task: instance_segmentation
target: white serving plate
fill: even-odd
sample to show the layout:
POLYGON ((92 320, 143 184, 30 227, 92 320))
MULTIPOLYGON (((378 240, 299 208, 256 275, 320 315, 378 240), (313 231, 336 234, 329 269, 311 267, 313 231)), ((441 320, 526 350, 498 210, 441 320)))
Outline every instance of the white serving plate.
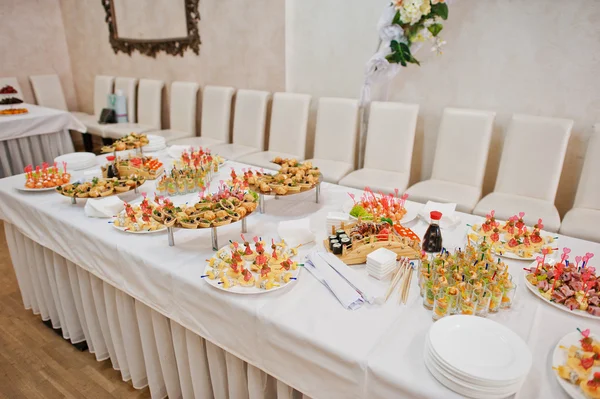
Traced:
POLYGON ((429 333, 431 348, 446 363, 463 375, 467 375, 473 378, 489 381, 514 381, 527 375, 532 365, 532 356, 525 342, 511 330, 501 324, 485 318, 457 315, 444 318, 436 322, 430 329, 429 333))
POLYGON ((156 229, 158 230, 148 231, 137 231, 129 230, 126 228, 120 226, 116 226, 114 223, 114 218, 111 224, 115 229, 116 229, 126 233, 133 234, 152 234, 164 231, 166 231, 167 227, 163 225, 162 228, 156 229))
POLYGON ((50 187, 37 189, 35 188, 20 187, 16 187, 17 190, 27 192, 45 192, 49 191, 54 190, 57 188, 55 187, 50 187))
MULTIPOLYGON (((569 383, 560 377, 557 371, 553 369, 561 365, 564 365, 567 359, 567 351, 559 347, 563 346, 567 348, 573 345, 579 345, 579 340, 583 337, 579 332, 575 331, 564 336, 557 344, 554 349, 552 356, 552 371, 561 386, 572 399, 587 399, 582 390, 577 386, 569 383)), ((593 365, 591 374, 592 376, 594 371, 600 371, 599 367, 593 365)), ((599 340, 598 336, 592 334, 590 335, 594 340, 599 340)))
MULTIPOLYGON (((525 284, 530 291, 536 296, 548 304, 554 307, 569 313, 572 314, 583 317, 598 320, 600 319, 600 317, 591 315, 587 311, 583 311, 578 309, 574 310, 571 310, 565 306, 548 300, 542 296, 537 287, 532 285, 526 278, 527 271, 523 269, 523 279, 525 284)), ((530 265, 530 269, 534 269, 537 265, 537 261, 535 261, 530 265)), ((551 261, 546 263, 552 263, 552 259, 551 261)))
MULTIPOLYGON (((296 280, 292 280, 287 284, 267 290, 261 289, 254 286, 250 287, 235 286, 228 289, 223 288, 221 284, 219 284, 219 279, 212 280, 207 277, 202 279, 212 286, 220 290, 227 292, 244 295, 263 294, 272 292, 287 288, 287 287, 296 283, 296 280)), ((292 277, 297 279, 300 274, 301 266, 300 266, 295 270, 290 270, 292 277)), ((203 271, 203 275, 212 268, 207 263, 203 271)), ((249 269, 252 262, 244 261, 244 266, 249 269)), ((231 250, 227 244, 224 248, 231 254, 231 250)), ((255 277, 259 274, 252 272, 255 277)), ((299 260, 301 256, 296 256, 297 260, 299 260)), ((266 245, 269 249, 270 246, 266 245)), ((269 242, 266 239, 265 242, 269 242)))
POLYGON ((67 162, 67 169, 72 171, 86 169, 96 165, 96 155, 92 153, 84 152, 75 152, 73 153, 65 154, 57 157, 53 160, 60 166, 63 162, 67 162))

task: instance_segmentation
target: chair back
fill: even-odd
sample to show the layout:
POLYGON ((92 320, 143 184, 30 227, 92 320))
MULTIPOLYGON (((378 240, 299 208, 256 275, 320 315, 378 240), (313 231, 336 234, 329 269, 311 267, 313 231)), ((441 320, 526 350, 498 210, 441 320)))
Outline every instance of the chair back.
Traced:
POLYGON ((201 129, 200 136, 206 137, 222 141, 229 144, 230 128, 230 123, 232 99, 235 89, 232 87, 206 86, 203 91, 202 102, 201 129))
POLYGON ((39 105, 45 107, 68 111, 66 102, 59 77, 55 74, 51 74, 47 75, 35 75, 29 77, 38 106, 39 105))
POLYGON ((265 91, 249 90, 238 90, 235 102, 235 110, 233 130, 233 143, 250 147, 263 151, 265 146, 265 134, 267 109, 270 93, 265 91))
POLYGON ((509 125, 504 144, 496 184, 494 191, 539 199, 554 203, 570 134, 573 124, 573 120, 523 115, 514 115, 509 125))
POLYGON ((584 163, 575 200, 574 206, 579 207, 600 210, 600 179, 597 174, 600 172, 600 123, 595 125, 594 132, 590 138, 588 144, 584 163))
POLYGON ((296 155, 299 159, 304 159, 305 155, 307 128, 310 108, 311 96, 307 94, 303 94, 279 92, 274 94, 272 107, 268 150, 287 153, 296 155))
POLYGON ((350 163, 354 169, 355 164, 358 124, 358 101, 353 99, 339 98, 333 98, 321 97, 318 102, 318 109, 315 133, 314 154, 314 159, 324 159, 341 162, 350 163))
POLYGON ((94 113, 96 120, 99 119, 102 109, 107 107, 107 96, 113 93, 113 88, 115 81, 115 77, 109 76, 98 75, 95 77, 94 88, 94 113))
POLYGON ((177 131, 189 133, 189 136, 196 136, 197 95, 199 88, 199 84, 192 82, 174 82, 171 84, 170 103, 170 129, 177 131))
POLYGON ((394 172, 401 172, 410 174, 412 159, 413 147, 419 108, 418 104, 406 104, 394 102, 371 102, 365 153, 364 168, 383 170, 394 172))
POLYGON ((468 109, 446 108, 443 114, 438 136, 432 174, 432 179, 458 183, 478 188, 482 187, 495 115, 495 112, 468 109))
MULTIPOLYGON (((120 90, 126 98, 127 105, 128 121, 130 123, 137 123, 136 104, 136 89, 138 82, 137 78, 118 77, 115 79, 114 90, 115 94, 120 90)), ((106 99, 105 97, 103 108, 106 108, 106 99)))

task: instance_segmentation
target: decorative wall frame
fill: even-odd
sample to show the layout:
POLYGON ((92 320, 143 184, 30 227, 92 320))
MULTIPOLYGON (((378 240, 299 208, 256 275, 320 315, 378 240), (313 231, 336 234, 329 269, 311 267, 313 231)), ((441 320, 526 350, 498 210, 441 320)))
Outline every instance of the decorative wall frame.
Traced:
MULTIPOLYGON (((164 51, 168 54, 182 56, 187 49, 191 49, 195 54, 199 54, 199 49, 201 42, 199 33, 198 22, 201 18, 198 10, 199 0, 179 0, 184 3, 186 29, 187 35, 182 37, 148 38, 136 38, 120 37, 117 21, 116 8, 115 3, 128 1, 130 0, 101 0, 106 13, 105 21, 107 22, 109 30, 109 41, 116 55, 120 51, 130 55, 136 50, 145 55, 155 58, 158 52, 164 51)), ((138 3, 138 9, 144 3, 138 3)), ((175 3, 177 0, 168 0, 175 3)), ((140 15, 144 12, 140 9, 140 15)))

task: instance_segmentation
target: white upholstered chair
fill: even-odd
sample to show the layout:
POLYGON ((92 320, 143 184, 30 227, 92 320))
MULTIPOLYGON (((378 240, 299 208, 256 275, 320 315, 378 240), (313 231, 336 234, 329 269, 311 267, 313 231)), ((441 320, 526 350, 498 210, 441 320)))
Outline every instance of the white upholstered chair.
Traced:
POLYGON ((371 102, 370 113, 365 153, 364 168, 352 172, 339 181, 340 185, 363 189, 367 186, 376 192, 393 193, 396 188, 403 193, 407 188, 410 176, 414 140, 419 108, 419 105, 390 102, 371 102))
POLYGON ((107 107, 107 96, 113 92, 114 77, 110 76, 97 75, 95 78, 94 87, 94 96, 93 100, 94 110, 94 114, 89 114, 82 112, 71 112, 71 114, 81 121, 86 127, 88 133, 99 136, 103 136, 103 130, 106 125, 99 124, 98 122, 102 109, 107 107))
MULTIPOLYGON (((162 91, 164 86, 164 82, 160 80, 140 79, 137 94, 138 98, 137 107, 137 123, 133 122, 112 124, 106 125, 103 136, 107 138, 118 139, 133 132, 138 133, 146 133, 161 130, 162 124, 161 112, 162 108, 162 91)), ((130 111, 129 96, 128 98, 128 120, 133 120, 129 115, 130 111)))
POLYGON ((336 183, 355 168, 358 119, 358 101, 353 99, 323 97, 319 99, 315 133, 314 152, 311 162, 320 169, 324 181, 336 183))
POLYGON ((233 129, 233 143, 217 145, 211 148, 215 153, 227 159, 235 160, 246 155, 259 152, 264 151, 267 110, 270 93, 265 91, 249 90, 238 90, 236 95, 234 120, 233 129))
POLYGON ((23 94, 20 86, 17 79, 14 77, 6 77, 4 78, 0 78, 0 89, 7 85, 11 86, 18 92, 16 93, 11 95, 11 96, 19 99, 24 100, 23 94))
POLYGON ((446 203, 456 203, 458 212, 471 212, 481 197, 482 184, 487 161, 495 113, 493 112, 468 109, 445 108, 439 130, 431 179, 420 182, 410 187, 407 191, 410 200, 423 203, 429 200, 446 203))
POLYGON ((311 96, 306 94, 288 93, 279 92, 274 94, 271 114, 270 131, 267 151, 252 154, 241 157, 238 161, 261 167, 278 170, 279 166, 271 162, 275 157, 290 158, 295 158, 299 160, 303 160, 305 156, 306 138, 311 96))
POLYGON ((50 74, 48 75, 35 75, 29 77, 36 100, 37 104, 44 107, 52 108, 67 111, 68 109, 59 77, 55 74, 50 74))
POLYGON ((560 228, 560 233, 574 237, 597 242, 600 242, 600 197, 600 179, 598 176, 600 169, 600 123, 595 126, 595 131, 589 141, 585 159, 573 208, 565 215, 560 228))
POLYGON ((525 212, 524 222, 532 226, 541 217, 546 230, 554 232, 558 231, 560 224, 560 217, 554 203, 571 130, 573 124, 573 120, 522 115, 514 115, 508 128, 505 141, 494 191, 482 199, 475 208, 473 213, 484 217, 491 210, 495 210, 496 219, 505 220, 520 212, 525 212))
POLYGON ((152 134, 164 137, 168 145, 176 140, 188 137, 194 137, 196 133, 196 120, 197 98, 199 84, 192 82, 174 82, 171 84, 170 101, 170 113, 169 117, 170 123, 170 128, 158 131, 153 131, 152 134))
POLYGON ((229 143, 230 123, 232 99, 235 89, 231 87, 209 86, 205 86, 203 91, 202 100, 202 108, 200 137, 190 137, 172 141, 169 144, 188 145, 196 147, 211 147, 218 144, 229 143))

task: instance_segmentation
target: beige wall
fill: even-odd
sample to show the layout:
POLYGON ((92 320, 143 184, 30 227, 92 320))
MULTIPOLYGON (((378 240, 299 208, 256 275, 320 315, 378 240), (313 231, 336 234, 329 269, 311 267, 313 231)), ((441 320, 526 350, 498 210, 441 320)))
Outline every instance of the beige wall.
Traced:
MULTIPOLYGON (((450 5, 450 17, 442 33, 448 44, 442 57, 434 57, 425 46, 416 56, 424 62, 421 67, 411 66, 402 70, 390 87, 389 100, 420 104, 420 114, 413 161, 413 182, 430 177, 440 118, 443 108, 449 106, 485 109, 497 111, 496 124, 484 188, 486 193, 493 189, 504 133, 512 114, 517 113, 572 118, 575 122, 556 202, 561 214, 569 209, 573 201, 587 141, 593 124, 600 121, 600 24, 600 2, 593 0, 485 0, 457 0, 450 5)), ((297 9, 293 18, 301 20, 318 11, 320 16, 314 19, 316 26, 288 23, 293 16, 288 15, 286 45, 288 63, 286 67, 288 90, 306 92, 319 96, 358 97, 365 65, 347 65, 346 60, 373 51, 377 41, 356 40, 354 33, 376 28, 377 17, 373 18, 373 8, 381 9, 383 1, 349 1, 353 8, 362 8, 362 12, 321 7, 322 0, 286 0, 297 9), (324 66, 317 75, 311 67, 314 62, 324 66), (309 29, 318 30, 321 34, 308 33, 309 29), (328 34, 335 27, 336 33, 328 34)), ((543 150, 543 142, 531 151, 543 150)))
POLYGON ((29 75, 48 74, 58 74, 61 80, 67 104, 70 109, 77 109, 77 100, 74 87, 62 18, 60 10, 59 0, 0 0, 0 77, 17 77, 26 102, 35 103, 33 94, 29 80, 29 75))
MULTIPOLYGON (((280 0, 200 0, 200 35, 202 42, 199 56, 188 50, 182 58, 160 52, 155 59, 135 52, 130 56, 123 53, 114 54, 108 38, 108 27, 104 19, 106 14, 99 0, 60 0, 69 50, 73 65, 73 74, 78 98, 83 111, 93 112, 93 81, 95 74, 160 79, 168 83, 176 80, 197 82, 203 85, 225 85, 240 88, 263 89, 282 92, 285 88, 284 65, 285 61, 284 2, 280 0)), ((163 126, 168 122, 167 98, 166 93, 163 109, 163 126)))

